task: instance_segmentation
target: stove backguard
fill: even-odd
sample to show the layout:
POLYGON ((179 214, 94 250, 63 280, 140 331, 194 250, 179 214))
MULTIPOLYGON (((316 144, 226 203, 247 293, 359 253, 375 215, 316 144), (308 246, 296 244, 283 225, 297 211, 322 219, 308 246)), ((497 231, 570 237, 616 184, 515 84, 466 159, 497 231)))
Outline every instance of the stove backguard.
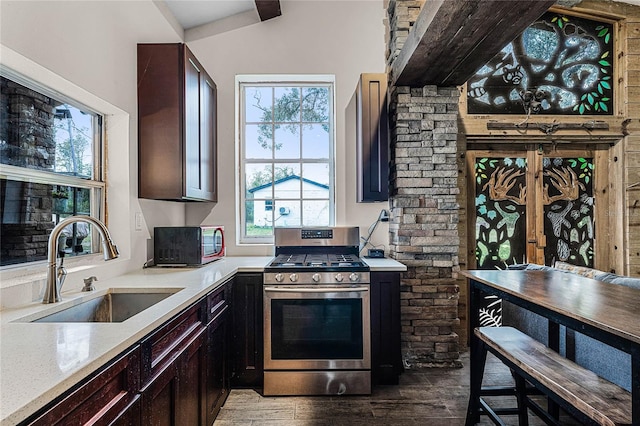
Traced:
POLYGON ((310 228, 306 227, 298 228, 276 228, 274 229, 275 251, 276 256, 280 254, 315 253, 352 254, 358 255, 360 242, 359 227, 326 227, 310 228))

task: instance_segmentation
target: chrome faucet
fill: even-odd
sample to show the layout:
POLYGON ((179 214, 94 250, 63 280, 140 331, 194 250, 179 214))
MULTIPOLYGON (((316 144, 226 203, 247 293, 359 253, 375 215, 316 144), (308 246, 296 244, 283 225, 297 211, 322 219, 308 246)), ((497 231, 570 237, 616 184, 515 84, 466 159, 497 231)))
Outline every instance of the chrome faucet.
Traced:
POLYGON ((48 265, 46 285, 44 297, 42 303, 47 304, 61 301, 60 291, 66 277, 67 272, 63 265, 57 266, 58 239, 63 229, 70 224, 78 222, 85 222, 95 225, 102 238, 104 260, 109 260, 119 257, 118 249, 112 240, 106 225, 100 221, 90 216, 84 215, 79 215, 66 218, 60 222, 54 227, 49 236, 48 245, 48 265))

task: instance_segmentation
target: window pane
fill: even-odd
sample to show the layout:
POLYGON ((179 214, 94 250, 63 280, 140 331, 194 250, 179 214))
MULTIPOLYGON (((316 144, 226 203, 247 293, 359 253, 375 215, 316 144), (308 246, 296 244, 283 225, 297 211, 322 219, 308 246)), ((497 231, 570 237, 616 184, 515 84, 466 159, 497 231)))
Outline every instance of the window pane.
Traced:
POLYGON ((31 169, 42 170, 89 179, 93 176, 94 114, 79 109, 66 103, 47 96, 4 77, 0 77, 0 91, 2 95, 0 102, 3 113, 0 129, 0 161, 5 164, 31 169))
POLYGON ((272 113, 273 89, 270 87, 245 87, 245 118, 246 122, 267 122, 272 121, 272 113))
POLYGON ((273 235, 273 209, 267 211, 265 208, 265 200, 253 200, 245 202, 245 235, 249 237, 269 237, 273 235))
POLYGON ((275 158, 280 158, 295 159, 300 158, 300 126, 296 123, 295 125, 277 126, 275 133, 275 150, 274 154, 275 158))
MULTIPOLYGON (((43 260, 47 259, 47 248, 49 235, 56 224, 68 216, 83 214, 90 214, 91 189, 0 179, 0 203, 2 207, 0 218, 0 266, 43 260)), ((90 228, 86 223, 71 224, 62 231, 59 241, 59 252, 63 252, 68 256, 92 253, 90 228)))
POLYGON ((245 164, 245 186, 247 193, 247 198, 272 198, 272 187, 273 177, 272 164, 268 163, 258 163, 254 164, 245 164))
POLYGON ((300 88, 294 87, 276 87, 275 90, 274 117, 274 122, 300 122, 300 104, 301 100, 300 95, 300 88))
POLYGON ((271 124, 268 124, 262 124, 258 125, 254 124, 249 124, 245 126, 245 158, 254 159, 272 159, 273 137, 273 128, 271 124))
POLYGON ((329 90, 325 87, 308 87, 302 89, 302 121, 307 122, 329 122, 329 90))
MULTIPOLYGON (((303 164, 303 172, 302 176, 305 181, 311 181, 319 185, 323 185, 327 187, 326 190, 328 191, 329 187, 330 177, 330 169, 328 163, 312 163, 308 164, 303 164)), ((328 195, 325 197, 328 198, 328 195)))
POLYGON ((330 151, 329 127, 328 124, 305 124, 303 127, 303 136, 302 140, 303 146, 303 156, 306 158, 317 158, 328 159, 330 151))
POLYGON ((275 164, 275 175, 274 194, 275 198, 300 198, 300 188, 301 184, 300 179, 300 164, 275 164))
POLYGON ((303 226, 329 226, 329 200, 309 200, 307 201, 303 201, 303 226))
POLYGON ((290 227, 301 226, 300 201, 298 200, 277 200, 275 204, 275 226, 286 227, 290 227))

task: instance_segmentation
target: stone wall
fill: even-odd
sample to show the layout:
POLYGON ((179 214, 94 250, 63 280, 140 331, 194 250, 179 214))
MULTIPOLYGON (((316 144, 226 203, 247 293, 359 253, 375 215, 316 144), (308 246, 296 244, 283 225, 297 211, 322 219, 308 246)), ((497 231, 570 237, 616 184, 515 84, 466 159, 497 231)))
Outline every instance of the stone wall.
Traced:
MULTIPOLYGON (((389 87, 389 99, 391 152, 391 187, 390 252, 392 257, 406 265, 408 269, 401 278, 401 312, 403 356, 408 364, 438 366, 459 365, 459 336, 454 330, 459 326, 458 311, 459 287, 456 282, 456 274, 459 269, 458 200, 458 111, 459 93, 457 88, 429 86, 421 87, 389 87)), ((401 49, 424 1, 416 0, 391 0, 388 6, 388 64, 391 65, 401 49)))
POLYGON ((425 0, 389 0, 387 7, 388 18, 387 23, 387 64, 391 64, 399 54, 420 11, 425 0))

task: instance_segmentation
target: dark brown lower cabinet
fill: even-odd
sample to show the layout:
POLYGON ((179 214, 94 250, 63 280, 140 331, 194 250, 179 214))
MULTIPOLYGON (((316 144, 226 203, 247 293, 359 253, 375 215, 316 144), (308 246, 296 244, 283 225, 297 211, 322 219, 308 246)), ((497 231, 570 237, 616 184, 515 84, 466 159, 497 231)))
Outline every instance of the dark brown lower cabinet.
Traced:
POLYGON ((206 339, 207 335, 206 330, 202 330, 188 345, 178 361, 178 391, 176 404, 179 409, 178 412, 176 425, 206 425, 206 403, 204 389, 205 391, 206 376, 207 350, 206 339))
POLYGON ((204 425, 206 416, 203 403, 204 387, 204 375, 206 359, 206 328, 204 324, 204 300, 188 309, 167 323, 142 342, 143 356, 142 372, 150 372, 148 380, 143 381, 142 394, 142 414, 144 423, 156 425, 204 425))
POLYGON ((398 384, 399 377, 403 370, 401 350, 400 294, 400 274, 396 272, 372 272, 370 276, 371 280, 371 318, 372 372, 372 385, 386 384, 384 385, 398 384))
POLYGON ((141 411, 141 397, 137 394, 132 403, 124 410, 120 413, 116 417, 110 425, 111 426, 142 426, 141 411))
POLYGON ((263 384, 263 345, 263 274, 247 274, 237 274, 234 280, 232 292, 232 309, 233 315, 232 348, 233 372, 231 386, 241 388, 261 388, 263 384))
POLYGON ((103 424, 134 425, 140 425, 140 409, 137 392, 140 384, 139 368, 140 356, 140 346, 136 345, 114 360, 85 382, 64 396, 53 402, 42 412, 22 423, 26 425, 40 425, 44 426, 82 424, 88 423, 103 424))
POLYGON ((230 373, 228 323, 230 280, 156 329, 135 346, 68 393, 54 401, 46 408, 21 424, 25 425, 40 425, 105 424, 121 426, 157 425, 190 426, 211 425, 229 393, 230 373))
POLYGON ((229 357, 229 336, 228 329, 229 307, 225 304, 210 323, 207 328, 207 352, 206 375, 206 417, 208 425, 212 425, 216 417, 229 394, 230 388, 231 365, 229 357))
POLYGON ((178 390, 178 378, 177 369, 174 364, 169 364, 157 374, 147 386, 143 389, 142 396, 142 417, 146 424, 152 424, 157 426, 170 425, 176 425, 177 411, 176 403, 178 390))

